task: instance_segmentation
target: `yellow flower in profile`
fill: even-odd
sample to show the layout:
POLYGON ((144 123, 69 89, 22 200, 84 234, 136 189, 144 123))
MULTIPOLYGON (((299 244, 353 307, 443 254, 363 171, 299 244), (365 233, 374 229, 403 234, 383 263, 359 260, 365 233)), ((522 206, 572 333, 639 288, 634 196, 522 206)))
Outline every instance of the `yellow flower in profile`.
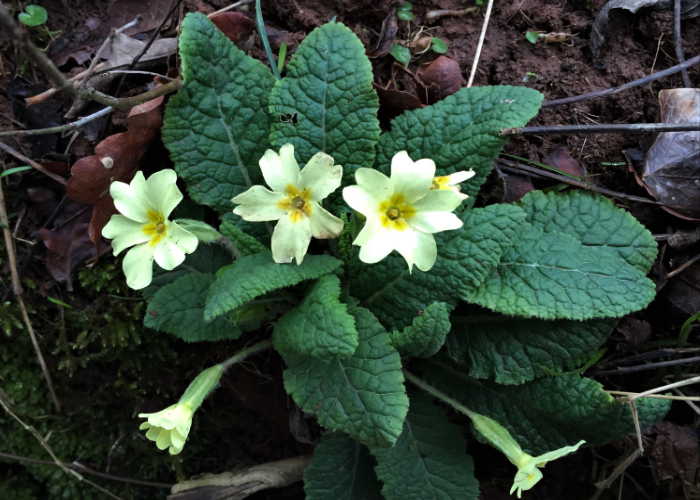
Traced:
POLYGON ((207 369, 199 374, 186 390, 179 402, 157 413, 139 414, 139 416, 148 420, 140 425, 139 430, 147 430, 146 437, 155 442, 157 447, 161 450, 169 449, 170 454, 174 455, 179 454, 182 450, 191 428, 193 416, 203 401, 213 390, 217 385, 225 368, 223 364, 218 364, 207 369))
POLYGON ((456 193, 462 200, 467 200, 469 196, 461 192, 460 183, 474 176, 475 172, 471 169, 468 171, 459 171, 451 175, 434 177, 433 181, 430 188, 432 190, 450 190, 456 193))
POLYGON ((568 446, 534 457, 522 451, 521 447, 504 427, 494 420, 474 412, 467 413, 472 421, 475 429, 493 446, 503 453, 518 468, 510 494, 517 491, 517 497, 521 498, 522 491, 529 490, 543 478, 543 473, 539 469, 544 467, 547 463, 576 451, 585 441, 579 441, 576 445, 568 446))
POLYGON ((231 200, 238 205, 233 212, 248 221, 269 221, 278 220, 271 239, 272 258, 278 263, 289 263, 296 257, 297 264, 301 264, 307 251, 312 237, 319 239, 328 239, 337 237, 342 231, 344 222, 321 207, 321 202, 340 186, 342 178, 342 166, 334 164, 333 158, 325 153, 319 152, 312 157, 301 171, 294 155, 294 148, 291 143, 280 147, 279 154, 268 149, 259 163, 264 178, 271 190, 259 185, 254 186, 231 200))
POLYGON ((153 261, 165 270, 172 270, 183 262, 186 254, 194 252, 198 245, 198 238, 168 218, 174 209, 182 200, 183 196, 176 184, 177 176, 174 170, 166 169, 151 175, 147 181, 142 172, 138 171, 130 184, 115 181, 110 186, 110 193, 120 214, 112 217, 101 233, 104 237, 112 239, 112 247, 115 255, 132 246, 124 258, 123 268, 128 286, 134 289, 141 289, 151 284, 153 261))
POLYGON ((391 167, 391 178, 370 168, 360 168, 355 173, 357 185, 346 187, 343 191, 343 197, 349 206, 366 217, 367 223, 352 243, 361 247, 359 257, 362 262, 371 264, 381 261, 394 250, 398 251, 405 259, 411 272, 414 265, 423 271, 431 270, 437 258, 437 248, 433 233, 460 228, 463 223, 453 212, 461 203, 463 197, 452 183, 469 176, 469 172, 459 172, 450 176, 434 178, 436 166, 430 158, 413 162, 406 152, 402 151, 393 157, 391 167))

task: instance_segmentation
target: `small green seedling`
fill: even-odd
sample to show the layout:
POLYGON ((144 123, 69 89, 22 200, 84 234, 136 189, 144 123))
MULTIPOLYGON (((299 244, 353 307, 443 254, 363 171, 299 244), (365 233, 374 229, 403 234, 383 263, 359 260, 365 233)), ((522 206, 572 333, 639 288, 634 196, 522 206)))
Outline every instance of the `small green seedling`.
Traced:
POLYGON ((390 53, 402 66, 406 67, 409 63, 411 59, 411 55, 410 50, 406 47, 396 44, 394 44, 391 49, 390 53))
POLYGON ((406 21, 410 21, 414 19, 413 13, 411 12, 412 8, 412 3, 406 2, 402 6, 398 8, 397 12, 397 16, 399 20, 406 21))
POLYGON ((435 52, 439 54, 444 54, 446 53, 448 49, 448 45, 441 39, 437 37, 433 37, 431 41, 431 49, 435 52))
POLYGON ((48 17, 47 12, 43 7, 35 5, 27 5, 25 8, 25 12, 20 13, 18 16, 19 21, 28 26, 33 27, 38 26, 45 23, 48 17))
POLYGON ((528 31, 525 35, 526 39, 533 44, 536 44, 539 37, 539 34, 535 31, 528 31))
POLYGON ((538 75, 532 72, 527 72, 524 78, 523 77, 523 82, 530 82, 537 81, 538 79, 538 75))
POLYGON ((280 47, 277 64, 279 73, 281 74, 284 66, 284 64, 286 57, 287 51, 287 47, 286 43, 282 43, 280 47))

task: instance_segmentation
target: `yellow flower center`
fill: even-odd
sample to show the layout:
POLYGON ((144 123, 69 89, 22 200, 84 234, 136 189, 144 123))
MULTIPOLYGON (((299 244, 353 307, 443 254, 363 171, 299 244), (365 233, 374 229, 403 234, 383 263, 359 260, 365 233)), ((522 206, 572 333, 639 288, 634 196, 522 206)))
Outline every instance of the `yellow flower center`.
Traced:
POLYGON ((164 239, 167 233, 166 220, 162 212, 152 210, 148 210, 147 215, 150 222, 143 226, 143 232, 147 235, 151 237, 150 246, 154 246, 164 239))
POLYGON ((379 208, 381 224, 386 228, 392 228, 400 231, 404 231, 408 225, 406 221, 412 217, 416 212, 413 207, 405 203, 405 197, 401 194, 397 194, 381 203, 379 208))
POLYGON ((301 221, 305 216, 310 217, 312 213, 312 204, 310 203, 311 197, 311 191, 307 188, 302 191, 292 184, 290 184, 286 187, 285 194, 288 196, 279 202, 278 203, 278 207, 283 210, 287 211, 292 222, 295 223, 301 221))

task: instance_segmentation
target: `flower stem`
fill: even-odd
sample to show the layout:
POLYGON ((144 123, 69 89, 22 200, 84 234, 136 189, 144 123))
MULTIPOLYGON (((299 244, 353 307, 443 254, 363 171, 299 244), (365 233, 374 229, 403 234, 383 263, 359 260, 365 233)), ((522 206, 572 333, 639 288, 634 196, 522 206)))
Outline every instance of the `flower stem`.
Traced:
POLYGON ((448 396, 439 390, 430 385, 406 369, 405 367, 402 371, 406 379, 421 389, 422 389, 438 399, 439 399, 453 407, 456 410, 466 415, 472 419, 476 416, 480 416, 454 399, 448 396))
POLYGON ((267 339, 269 340, 262 341, 237 353, 227 360, 221 364, 225 370, 226 369, 236 363, 241 361, 251 354, 260 351, 273 347, 273 339, 267 339))

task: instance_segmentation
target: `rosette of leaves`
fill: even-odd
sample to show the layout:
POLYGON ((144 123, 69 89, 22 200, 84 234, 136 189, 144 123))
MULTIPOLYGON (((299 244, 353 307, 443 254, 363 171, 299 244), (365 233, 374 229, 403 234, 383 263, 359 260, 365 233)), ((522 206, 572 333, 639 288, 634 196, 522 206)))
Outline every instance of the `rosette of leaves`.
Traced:
MULTIPOLYGON (((392 156, 403 150, 414 160, 432 158, 440 176, 471 169, 476 173, 462 185, 462 192, 475 197, 506 140, 498 135, 501 128, 522 127, 538 112, 543 96, 530 88, 502 86, 463 89, 435 104, 404 113, 392 121, 390 131, 380 132, 370 63, 357 36, 341 23, 331 22, 316 29, 301 42, 280 80, 275 80, 267 66, 239 51, 204 15, 192 13, 185 18, 180 39, 184 84, 167 106, 162 138, 193 200, 216 209, 224 216, 220 231, 241 250, 237 260, 220 246, 201 246, 179 269, 158 275, 144 292, 148 302, 145 324, 191 341, 234 340, 249 330, 272 331, 275 347, 285 360, 284 387, 297 404, 330 432, 322 436, 304 483, 308 498, 477 499, 478 485, 459 430, 428 397, 407 390, 402 369, 409 366, 441 390, 504 425, 528 453, 537 454, 584 440, 598 445, 634 432, 628 406, 614 401, 596 382, 576 375, 547 376, 583 365, 606 339, 621 316, 645 307, 654 297, 654 285, 646 276, 658 250, 651 234, 629 214, 602 197, 585 192, 531 193, 516 204, 461 209, 462 229, 437 234, 438 260, 430 272, 409 272, 403 259, 395 253, 376 265, 365 265, 350 251, 336 253, 332 244, 320 243, 301 265, 273 263, 265 225, 246 223, 231 213, 231 198, 262 180, 257 162, 267 149, 291 143, 300 166, 321 150, 344 168, 343 187, 354 183, 354 172, 363 166, 388 173, 392 156)), ((639 420, 644 426, 658 422, 668 409, 668 401, 638 404, 639 420)), ((338 216, 347 210, 337 190, 328 207, 338 216)))

